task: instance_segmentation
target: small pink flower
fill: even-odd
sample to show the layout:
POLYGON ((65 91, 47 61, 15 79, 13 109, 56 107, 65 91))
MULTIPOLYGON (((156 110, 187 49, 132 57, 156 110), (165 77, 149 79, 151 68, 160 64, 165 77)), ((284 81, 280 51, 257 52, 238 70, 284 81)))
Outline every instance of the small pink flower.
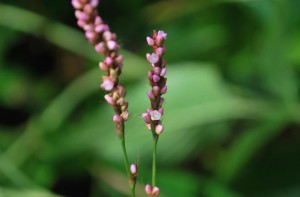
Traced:
POLYGON ((116 123, 120 123, 122 120, 122 118, 118 115, 117 114, 113 116, 113 121, 116 123))
POLYGON ((102 81, 104 82, 101 84, 101 88, 102 88, 107 91, 111 91, 113 89, 114 85, 113 81, 109 80, 110 79, 106 79, 102 81))
POLYGON ((148 183, 145 187, 145 192, 149 195, 151 195, 152 191, 152 189, 150 185, 148 183))
POLYGON ((76 9, 81 9, 82 8, 82 4, 77 0, 72 0, 71 2, 72 6, 76 9))
POLYGON ((155 42, 154 41, 152 38, 148 37, 146 37, 146 38, 148 45, 153 46, 155 42))
POLYGON ((130 169, 130 170, 133 175, 137 173, 137 168, 136 164, 131 164, 130 169))
POLYGON ((158 125, 155 127, 155 131, 157 135, 161 134, 163 130, 163 126, 162 125, 158 125))
POLYGON ((153 53, 151 55, 147 55, 147 57, 148 61, 152 64, 156 64, 159 60, 159 56, 157 54, 153 53))
POLYGON ((107 46, 109 50, 116 50, 118 47, 117 43, 116 42, 116 41, 111 40, 107 42, 107 46))
POLYGON ((150 124, 151 122, 151 120, 148 114, 146 113, 142 113, 142 117, 145 122, 145 123, 150 124))
POLYGON ((165 76, 166 72, 167 72, 166 68, 162 68, 161 71, 160 75, 163 76, 165 76))
POLYGON ((166 33, 163 31, 158 31, 157 35, 163 37, 163 39, 167 39, 167 33, 166 33))
POLYGON ((113 96, 111 96, 108 94, 104 96, 104 97, 107 102, 108 103, 112 105, 114 104, 114 99, 111 97, 113 96))
POLYGON ((159 76, 155 74, 155 76, 154 74, 152 78, 154 82, 158 82, 160 79, 160 77, 159 76))
POLYGON ((102 53, 106 50, 105 43, 103 42, 98 43, 96 46, 95 44, 95 49, 98 53, 102 53))
POLYGON ((158 196, 160 193, 160 192, 159 188, 155 186, 152 190, 151 194, 154 196, 158 196))

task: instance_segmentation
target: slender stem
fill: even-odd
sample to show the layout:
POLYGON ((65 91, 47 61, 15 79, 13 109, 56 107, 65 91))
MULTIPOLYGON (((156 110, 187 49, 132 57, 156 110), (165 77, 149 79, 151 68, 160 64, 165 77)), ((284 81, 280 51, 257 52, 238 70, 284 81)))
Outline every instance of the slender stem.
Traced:
POLYGON ((153 137, 153 143, 154 141, 153 146, 154 144, 153 149, 153 156, 152 171, 152 187, 156 186, 156 154, 157 144, 159 136, 160 135, 154 134, 153 137))
POLYGON ((119 138, 120 140, 123 152, 124 163, 125 165, 127 175, 129 183, 131 193, 131 197, 135 197, 135 179, 134 181, 132 175, 130 171, 130 167, 128 158, 125 144, 125 137, 124 135, 120 138, 119 138))

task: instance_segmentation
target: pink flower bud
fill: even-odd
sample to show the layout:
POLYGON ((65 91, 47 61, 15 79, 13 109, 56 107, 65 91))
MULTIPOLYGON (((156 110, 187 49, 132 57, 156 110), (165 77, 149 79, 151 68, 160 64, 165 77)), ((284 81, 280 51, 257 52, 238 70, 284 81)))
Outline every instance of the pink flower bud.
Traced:
POLYGON ((109 66, 112 66, 113 62, 113 59, 110 57, 106 57, 104 61, 105 64, 109 66))
POLYGON ((130 170, 133 176, 134 175, 137 173, 137 165, 135 164, 131 164, 130 169, 130 170))
POLYGON ((151 130, 151 124, 146 124, 146 128, 149 130, 151 130))
POLYGON ((103 71, 107 71, 108 70, 108 66, 104 63, 103 62, 99 62, 99 68, 103 71))
POLYGON ((99 0, 90 0, 90 4, 95 8, 98 6, 99 2, 99 0))
POLYGON ((160 47, 155 50, 155 51, 157 55, 162 56, 165 51, 166 50, 162 47, 160 47))
POLYGON ((81 9, 82 8, 82 4, 77 0, 72 0, 71 2, 72 6, 76 9, 81 9))
POLYGON ((149 99, 152 101, 156 100, 155 99, 154 94, 153 95, 152 91, 149 91, 147 94, 149 99))
POLYGON ((111 40, 107 42, 107 46, 109 50, 116 50, 118 47, 117 43, 115 41, 111 40))
POLYGON ((118 115, 117 114, 113 116, 113 121, 116 123, 120 123, 122 120, 122 118, 118 115))
POLYGON ((86 30, 85 35, 88 40, 94 40, 96 38, 97 34, 95 32, 91 31, 87 31, 86 30))
POLYGON ((92 5, 88 4, 86 4, 83 9, 85 13, 90 14, 92 13, 94 9, 92 5))
POLYGON ((159 188, 155 186, 152 190, 151 194, 154 196, 158 196, 160 193, 160 192, 159 188))
POLYGON ((123 60, 123 56, 122 55, 118 55, 115 59, 117 63, 120 63, 121 64, 123 60))
POLYGON ((158 111, 162 116, 164 111, 162 107, 158 109, 158 111))
POLYGON ((145 187, 145 192, 149 195, 151 195, 152 191, 152 189, 150 185, 148 183, 145 187))
POLYGON ((164 86, 161 90, 161 94, 165 94, 167 91, 167 86, 164 86))
POLYGON ((160 79, 160 77, 159 76, 155 74, 155 76, 154 74, 152 78, 154 82, 158 82, 160 79))
POLYGON ((108 94, 104 96, 104 97, 107 102, 108 103, 112 105, 114 104, 114 99, 108 94))
POLYGON ((145 122, 145 123, 150 124, 151 122, 151 120, 148 114, 146 113, 142 113, 142 117, 145 122))
POLYGON ((101 42, 95 45, 95 50, 100 53, 104 53, 106 49, 105 44, 104 42, 101 42))
POLYGON ((82 28, 86 25, 86 21, 82 20, 78 20, 77 23, 78 26, 82 28))
POLYGON ((156 64, 159 60, 159 56, 157 54, 153 53, 150 55, 146 54, 148 55, 146 55, 148 60, 151 64, 156 64))
POLYGON ((166 68, 162 68, 161 71, 160 75, 163 76, 165 76, 166 72, 167 72, 166 68))
POLYGON ((117 87, 119 95, 123 97, 125 96, 126 92, 125 88, 121 85, 118 85, 117 87))
POLYGON ((100 16, 96 16, 95 18, 95 22, 94 22, 96 26, 102 24, 103 22, 102 18, 100 16))
POLYGON ((112 39, 112 33, 109 31, 105 31, 103 34, 103 36, 104 40, 108 41, 112 39))
POLYGON ((113 89, 114 85, 113 81, 112 81, 108 79, 106 79, 106 81, 105 79, 101 85, 101 89, 102 88, 107 91, 111 91, 113 89))
POLYGON ((152 79, 153 75, 152 71, 149 71, 148 74, 148 78, 150 81, 154 80, 152 79))
POLYGON ((93 27, 94 29, 93 25, 87 24, 85 25, 84 25, 83 29, 86 31, 93 31, 93 27))
POLYGON ((87 14, 79 10, 76 10, 75 13, 76 18, 79 20, 84 20, 85 21, 89 18, 87 14))
POLYGON ((167 33, 166 33, 163 31, 158 31, 157 35, 162 37, 163 39, 167 39, 167 33))
POLYGON ((148 37, 146 39, 149 46, 153 46, 155 42, 154 41, 152 38, 148 37))
POLYGON ((158 86, 154 86, 152 89, 153 94, 156 96, 158 96, 160 93, 160 88, 158 86))
POLYGON ((161 105, 163 104, 165 100, 162 96, 160 99, 159 106, 163 106, 161 105))
POLYGON ((154 67, 153 70, 155 74, 160 75, 161 71, 161 68, 159 67, 154 67))
POLYGON ((103 24, 100 24, 95 27, 95 32, 100 33, 104 32, 106 28, 107 27, 103 24))

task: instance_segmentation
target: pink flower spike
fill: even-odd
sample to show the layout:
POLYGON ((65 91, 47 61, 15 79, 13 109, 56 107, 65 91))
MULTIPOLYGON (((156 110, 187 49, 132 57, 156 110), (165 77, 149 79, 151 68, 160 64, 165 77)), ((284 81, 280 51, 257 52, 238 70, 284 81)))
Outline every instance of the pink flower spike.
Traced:
POLYGON ((109 50, 116 50, 118 47, 117 43, 114 41, 111 40, 107 42, 107 46, 109 50))
POLYGON ((113 116, 113 121, 116 123, 120 123, 122 120, 122 118, 118 115, 117 114, 113 116))
POLYGON ((150 55, 147 54, 147 58, 150 63, 152 64, 156 64, 159 60, 159 56, 157 54, 153 53, 150 55))
POLYGON ((151 195, 152 191, 152 189, 150 185, 148 183, 145 187, 145 192, 149 195, 151 195))
POLYGON ((158 196, 160 193, 160 192, 159 188, 155 186, 152 190, 151 194, 154 196, 158 196))
POLYGON ((154 82, 158 82, 160 79, 160 77, 159 76, 155 74, 155 76, 154 74, 152 78, 154 82))
POLYGON ((106 81, 105 79, 101 85, 101 89, 102 88, 107 91, 111 91, 113 89, 114 85, 114 84, 111 80, 107 79, 106 81))
POLYGON ((154 41, 152 38, 148 37, 146 39, 149 46, 153 46, 155 42, 154 41))

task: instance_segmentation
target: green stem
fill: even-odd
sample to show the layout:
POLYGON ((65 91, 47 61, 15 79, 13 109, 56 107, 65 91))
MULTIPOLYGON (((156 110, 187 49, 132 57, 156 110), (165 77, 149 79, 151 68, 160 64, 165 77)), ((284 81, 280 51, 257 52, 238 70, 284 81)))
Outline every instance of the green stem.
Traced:
POLYGON ((154 141, 153 146, 154 144, 153 149, 153 156, 152 171, 152 187, 156 186, 156 153, 158 138, 159 136, 156 134, 154 134, 153 137, 153 143, 154 141))
POLYGON ((125 166, 128 179, 131 193, 131 197, 135 197, 135 185, 136 181, 133 179, 130 169, 129 161, 128 159, 125 143, 125 138, 124 133, 123 135, 120 139, 121 145, 123 151, 123 155, 124 161, 125 166))

